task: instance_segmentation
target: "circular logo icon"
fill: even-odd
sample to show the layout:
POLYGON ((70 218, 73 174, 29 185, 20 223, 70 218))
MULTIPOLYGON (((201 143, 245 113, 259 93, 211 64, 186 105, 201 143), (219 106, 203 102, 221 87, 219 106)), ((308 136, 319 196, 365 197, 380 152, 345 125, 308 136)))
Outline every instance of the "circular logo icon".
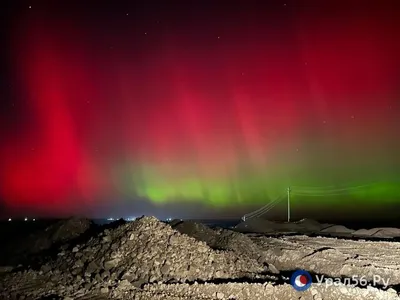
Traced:
POLYGON ((292 274, 290 282, 294 289, 298 291, 303 291, 307 290, 310 286, 312 282, 312 280, 311 276, 307 271, 303 270, 297 270, 292 274))

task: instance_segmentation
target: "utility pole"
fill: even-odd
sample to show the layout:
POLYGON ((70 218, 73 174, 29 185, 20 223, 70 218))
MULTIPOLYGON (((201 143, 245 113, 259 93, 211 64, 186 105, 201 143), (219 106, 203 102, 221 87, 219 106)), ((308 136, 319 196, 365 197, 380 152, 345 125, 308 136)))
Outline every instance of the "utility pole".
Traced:
POLYGON ((291 190, 289 186, 287 189, 287 222, 290 222, 290 194, 291 190))

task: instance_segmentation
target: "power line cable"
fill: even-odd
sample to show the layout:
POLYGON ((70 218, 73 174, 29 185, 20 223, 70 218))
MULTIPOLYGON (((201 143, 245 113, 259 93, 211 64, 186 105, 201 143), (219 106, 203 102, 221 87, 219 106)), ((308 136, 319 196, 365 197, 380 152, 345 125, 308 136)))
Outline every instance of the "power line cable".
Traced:
POLYGON ((248 215, 259 213, 257 212, 264 210, 274 203, 274 202, 279 201, 279 200, 282 196, 279 197, 274 199, 264 206, 254 211, 247 214, 246 213, 246 217, 248 215))
POLYGON ((332 190, 330 191, 339 190, 344 190, 349 189, 366 187, 371 186, 380 182, 376 181, 375 181, 368 184, 366 184, 355 186, 340 187, 328 186, 324 187, 320 187, 312 186, 314 187, 308 186, 290 186, 290 188, 300 190, 332 190))
POLYGON ((252 212, 245 215, 243 216, 246 218, 253 218, 264 214, 269 211, 285 198, 282 196, 277 198, 263 207, 257 210, 252 212))
POLYGON ((316 189, 318 188, 313 189, 300 187, 294 186, 296 187, 291 187, 292 191, 297 191, 305 193, 317 193, 315 192, 324 193, 332 193, 344 191, 349 191, 356 190, 364 188, 370 187, 374 184, 365 184, 367 185, 362 185, 350 187, 343 188, 329 189, 316 189))
POLYGON ((256 210, 245 215, 245 217, 246 217, 258 214, 258 213, 268 210, 268 208, 274 204, 274 203, 282 201, 281 200, 282 196, 279 197, 270 202, 266 205, 257 210, 256 210))

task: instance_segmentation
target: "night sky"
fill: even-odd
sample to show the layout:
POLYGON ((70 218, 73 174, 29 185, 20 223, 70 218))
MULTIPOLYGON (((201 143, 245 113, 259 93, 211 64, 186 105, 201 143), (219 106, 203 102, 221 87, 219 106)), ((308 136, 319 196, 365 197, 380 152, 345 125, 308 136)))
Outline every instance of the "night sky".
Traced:
MULTIPOLYGON (((400 55, 400 5, 395 1, 232 1, 127 1, 5 1, 1 11, 0 195, 3 214, 56 216, 78 214, 94 216, 155 214, 159 216, 208 217, 240 216, 285 193, 287 187, 327 187, 336 188, 372 184, 368 187, 338 196, 293 197, 293 214, 299 216, 370 216, 371 212, 393 210, 400 201, 400 55)), ((273 214, 284 217, 284 202, 273 214)))

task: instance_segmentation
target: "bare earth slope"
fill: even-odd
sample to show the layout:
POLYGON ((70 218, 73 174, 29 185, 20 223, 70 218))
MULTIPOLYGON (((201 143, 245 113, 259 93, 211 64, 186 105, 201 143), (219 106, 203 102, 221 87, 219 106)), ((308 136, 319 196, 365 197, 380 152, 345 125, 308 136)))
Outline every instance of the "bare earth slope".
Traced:
POLYGON ((309 271, 314 275, 321 275, 350 277, 354 275, 365 276, 371 283, 374 275, 378 275, 390 280, 389 284, 395 288, 400 282, 400 242, 370 242, 322 237, 310 237, 302 235, 275 237, 269 237, 259 234, 244 234, 223 229, 214 230, 199 224, 192 223, 168 225, 152 217, 144 217, 133 222, 117 224, 113 227, 96 232, 93 236, 75 243, 71 242, 60 247, 56 256, 35 269, 25 266, 12 272, 2 273, 0 280, 0 299, 75 299, 82 300, 99 299, 141 299, 145 300, 168 299, 250 299, 333 299, 400 299, 395 289, 391 288, 355 286, 351 287, 342 285, 332 286, 321 285, 314 282, 306 292, 298 292, 289 283, 289 278, 293 270, 301 268, 309 271))

